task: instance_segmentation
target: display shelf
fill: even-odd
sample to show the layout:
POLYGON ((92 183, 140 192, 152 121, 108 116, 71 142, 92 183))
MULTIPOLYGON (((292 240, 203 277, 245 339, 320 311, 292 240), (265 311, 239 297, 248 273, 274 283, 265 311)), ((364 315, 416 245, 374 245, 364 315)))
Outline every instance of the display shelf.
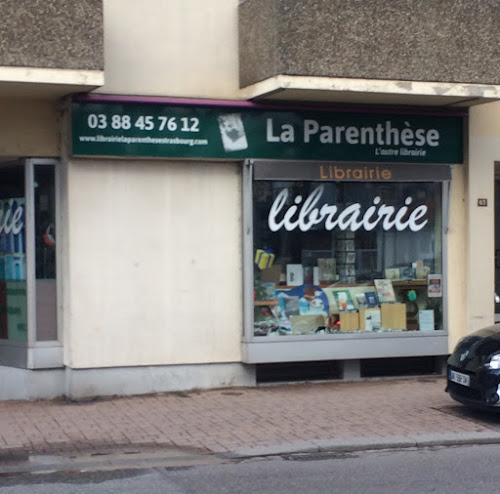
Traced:
POLYGON ((425 279, 415 279, 413 280, 391 280, 391 281, 394 286, 401 287, 418 287, 427 286, 427 280, 425 279))
MULTIPOLYGON (((367 287, 373 287, 373 283, 370 283, 366 282, 368 283, 353 283, 355 284, 342 283, 325 285, 319 284, 321 285, 315 285, 313 286, 317 286, 322 289, 328 288, 332 288, 337 289, 335 288, 352 287, 360 287, 358 286, 367 287)), ((278 285, 277 288, 279 290, 287 290, 297 288, 297 286, 287 285, 278 285)), ((312 284, 306 284, 309 285, 314 285, 312 284)))

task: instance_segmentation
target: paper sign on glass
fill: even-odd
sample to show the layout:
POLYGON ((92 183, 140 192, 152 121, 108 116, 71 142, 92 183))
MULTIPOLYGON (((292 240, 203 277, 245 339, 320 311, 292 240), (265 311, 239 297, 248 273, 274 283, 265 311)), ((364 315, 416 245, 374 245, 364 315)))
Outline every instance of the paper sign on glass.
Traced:
POLYGON ((441 274, 429 274, 428 277, 428 297, 442 297, 442 278, 441 274))

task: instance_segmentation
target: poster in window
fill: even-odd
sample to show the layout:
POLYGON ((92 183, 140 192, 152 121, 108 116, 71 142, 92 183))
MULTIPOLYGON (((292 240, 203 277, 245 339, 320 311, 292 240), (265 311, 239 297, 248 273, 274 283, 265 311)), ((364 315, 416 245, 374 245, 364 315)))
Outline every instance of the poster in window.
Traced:
POLYGON ((442 275, 438 274, 429 274, 428 277, 428 297, 442 297, 442 275))

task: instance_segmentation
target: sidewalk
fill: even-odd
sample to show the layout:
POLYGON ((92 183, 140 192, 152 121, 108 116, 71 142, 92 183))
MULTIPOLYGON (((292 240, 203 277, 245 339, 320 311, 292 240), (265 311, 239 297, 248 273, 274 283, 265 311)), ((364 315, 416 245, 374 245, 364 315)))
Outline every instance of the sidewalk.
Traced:
POLYGON ((238 388, 105 399, 88 402, 70 402, 63 399, 31 402, 0 402, 0 460, 26 459, 31 455, 92 455, 146 451, 158 453, 175 450, 227 458, 303 452, 370 449, 389 447, 409 447, 422 445, 500 442, 500 416, 470 411, 453 401, 444 391, 445 381, 444 377, 422 377, 396 380, 374 380, 358 382, 336 382, 280 385, 254 388, 238 388))

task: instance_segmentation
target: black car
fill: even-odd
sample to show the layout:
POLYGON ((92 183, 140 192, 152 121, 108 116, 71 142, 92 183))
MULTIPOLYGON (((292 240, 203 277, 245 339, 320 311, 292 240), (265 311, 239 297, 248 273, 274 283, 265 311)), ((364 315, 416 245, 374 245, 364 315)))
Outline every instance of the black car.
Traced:
POLYGON ((460 340, 447 362, 447 385, 446 390, 453 399, 463 404, 478 408, 500 410, 500 323, 477 331, 460 340))

